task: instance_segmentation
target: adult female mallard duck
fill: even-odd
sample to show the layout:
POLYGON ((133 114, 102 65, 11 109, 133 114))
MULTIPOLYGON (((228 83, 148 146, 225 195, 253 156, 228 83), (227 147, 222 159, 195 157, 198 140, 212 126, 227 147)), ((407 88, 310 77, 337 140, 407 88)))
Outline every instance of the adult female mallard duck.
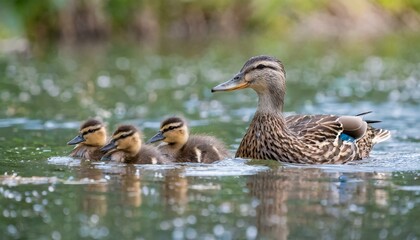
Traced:
POLYGON ((141 135, 140 131, 135 127, 131 125, 120 125, 117 129, 113 134, 109 143, 101 148, 102 152, 106 153, 102 159, 105 160, 109 160, 124 163, 147 164, 160 164, 168 162, 168 161, 155 147, 142 144, 141 135))
POLYGON ((99 161, 103 154, 100 150, 106 143, 106 134, 107 136, 105 125, 101 121, 94 119, 90 119, 82 123, 80 127, 79 134, 67 143, 69 145, 77 145, 68 156, 74 157, 92 160, 99 161))
POLYGON ((270 159, 284 162, 310 164, 345 163, 349 161, 361 159, 368 156, 374 144, 384 141, 390 137, 390 131, 381 129, 376 129, 368 124, 376 121, 365 121, 359 116, 311 115, 301 115, 286 117, 282 114, 285 92, 285 79, 286 75, 283 65, 278 59, 268 56, 257 56, 249 59, 238 73, 232 79, 213 88, 211 92, 222 91, 230 91, 247 88, 252 88, 258 95, 258 106, 255 114, 245 135, 242 140, 236 153, 236 157, 259 159, 270 159))
POLYGON ((160 131, 147 142, 152 143, 160 141, 164 141, 158 147, 164 154, 170 157, 177 162, 188 162, 209 163, 229 157, 229 153, 224 144, 213 136, 203 135, 194 135, 190 136, 187 124, 184 119, 177 117, 172 117, 162 121, 160 131))

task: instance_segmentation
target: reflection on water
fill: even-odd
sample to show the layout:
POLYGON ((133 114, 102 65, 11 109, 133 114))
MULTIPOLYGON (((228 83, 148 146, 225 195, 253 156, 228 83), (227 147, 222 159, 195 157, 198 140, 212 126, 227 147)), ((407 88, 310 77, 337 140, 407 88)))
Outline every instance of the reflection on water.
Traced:
POLYGON ((153 237, 183 239, 262 239, 293 239, 300 238, 331 239, 384 239, 388 238, 411 239, 420 236, 414 222, 418 221, 420 198, 420 172, 388 172, 380 173, 372 171, 336 171, 314 167, 285 166, 263 167, 237 161, 237 168, 256 168, 243 176, 227 175, 212 175, 217 167, 203 164, 175 165, 147 167, 140 165, 113 165, 84 162, 74 168, 76 175, 67 179, 43 180, 31 178, 11 184, 10 180, 18 176, 5 176, 0 177, 1 229, 11 238, 35 236, 52 237, 48 234, 73 237, 114 238, 121 235, 127 238, 146 238, 153 237), (202 168, 200 176, 189 176, 187 172, 196 167, 202 168), (40 232, 27 231, 29 222, 40 232))
MULTIPOLYGON (((298 172, 294 169, 282 169, 275 172, 261 173, 251 177, 248 183, 251 195, 260 200, 256 216, 258 229, 262 236, 268 236, 272 238, 280 239, 308 237, 318 239, 330 238, 335 239, 347 238, 346 232, 350 234, 362 234, 362 226, 369 224, 357 216, 349 216, 354 213, 359 216, 365 214, 368 208, 373 206, 381 208, 388 207, 390 199, 387 191, 383 190, 383 186, 373 186, 362 182, 374 178, 376 182, 383 181, 388 183, 392 174, 385 174, 357 173, 350 177, 336 174, 326 174, 321 170, 303 169, 298 172), (346 227, 347 229, 355 228, 351 231, 336 225, 345 225, 346 221, 350 221, 346 227), (335 177, 336 181, 330 180, 335 177), (304 229, 298 228, 304 226, 304 229)), ((367 235, 373 237, 372 232, 367 235)), ((361 237, 350 237, 357 239, 361 237)))

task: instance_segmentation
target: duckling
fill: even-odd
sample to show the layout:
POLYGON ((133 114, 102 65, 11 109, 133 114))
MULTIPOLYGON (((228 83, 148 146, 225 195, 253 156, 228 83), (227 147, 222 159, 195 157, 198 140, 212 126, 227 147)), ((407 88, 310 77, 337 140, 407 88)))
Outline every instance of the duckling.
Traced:
POLYGON ((79 134, 67 143, 69 145, 76 145, 75 147, 69 155, 69 156, 74 157, 92 160, 99 161, 103 154, 99 149, 106 144, 106 134, 107 136, 105 125, 101 121, 94 119, 89 119, 83 123, 80 127, 79 134))
POLYGON ((386 140, 391 136, 388 130, 374 128, 370 124, 378 121, 366 121, 359 116, 313 115, 301 115, 286 117, 282 114, 284 102, 286 74, 282 62, 272 56, 257 56, 249 59, 238 73, 230 80, 213 87, 211 92, 224 91, 231 91, 240 89, 251 88, 257 93, 259 99, 256 112, 245 135, 242 140, 235 157, 261 159, 270 159, 289 163, 320 164, 343 163, 368 157, 373 145, 386 140))
POLYGON ((213 136, 201 135, 196 135, 190 136, 189 133, 188 127, 185 120, 179 117, 171 117, 161 122, 160 130, 156 135, 149 139, 147 143, 152 143, 160 141, 164 141, 158 147, 166 156, 170 157, 177 162, 188 162, 209 163, 229 157, 229 153, 224 144, 213 136))
POLYGON ((123 163, 146 164, 159 164, 169 162, 164 156, 163 157, 155 147, 144 145, 142 144, 141 135, 140 131, 135 127, 131 125, 120 125, 117 129, 113 134, 109 143, 101 148, 101 151, 105 154, 102 160, 109 160, 123 163))

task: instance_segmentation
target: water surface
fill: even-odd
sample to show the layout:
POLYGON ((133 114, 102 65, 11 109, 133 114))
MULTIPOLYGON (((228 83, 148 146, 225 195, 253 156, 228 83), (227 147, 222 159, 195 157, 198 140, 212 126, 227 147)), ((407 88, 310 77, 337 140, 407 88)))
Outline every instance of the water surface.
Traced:
POLYGON ((383 121, 375 126, 391 130, 393 138, 376 146, 369 159, 344 165, 309 166, 277 163, 273 161, 252 161, 241 159, 228 159, 212 164, 175 164, 160 166, 130 165, 88 162, 66 157, 71 148, 65 145, 77 132, 80 122, 91 116, 103 117, 111 131, 120 123, 136 124, 148 138, 153 135, 163 117, 181 114, 188 118, 193 132, 213 134, 226 142, 233 155, 255 110, 256 94, 250 90, 213 94, 209 92, 211 87, 228 79, 241 68, 247 57, 269 51, 265 48, 241 51, 215 47, 196 55, 173 53, 157 54, 133 47, 112 47, 86 52, 67 51, 59 48, 43 56, 1 56, 0 105, 0 229, 5 239, 299 239, 420 239, 420 137, 418 105, 420 101, 420 59, 413 49, 407 50, 408 42, 389 44, 383 42, 366 52, 332 48, 315 46, 272 47, 270 53, 283 59, 288 77, 287 85, 286 114, 301 113, 355 114, 373 110, 366 118, 383 121))

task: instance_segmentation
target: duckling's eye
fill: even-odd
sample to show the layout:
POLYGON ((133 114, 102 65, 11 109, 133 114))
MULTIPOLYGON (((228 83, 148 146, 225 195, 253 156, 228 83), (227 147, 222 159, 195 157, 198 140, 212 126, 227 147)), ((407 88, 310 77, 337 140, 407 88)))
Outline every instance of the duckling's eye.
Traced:
POLYGON ((260 64, 258 65, 257 65, 256 69, 261 69, 265 68, 265 65, 261 64, 260 64))
POLYGON ((94 131, 95 130, 92 129, 88 130, 88 133, 93 133, 94 131))

